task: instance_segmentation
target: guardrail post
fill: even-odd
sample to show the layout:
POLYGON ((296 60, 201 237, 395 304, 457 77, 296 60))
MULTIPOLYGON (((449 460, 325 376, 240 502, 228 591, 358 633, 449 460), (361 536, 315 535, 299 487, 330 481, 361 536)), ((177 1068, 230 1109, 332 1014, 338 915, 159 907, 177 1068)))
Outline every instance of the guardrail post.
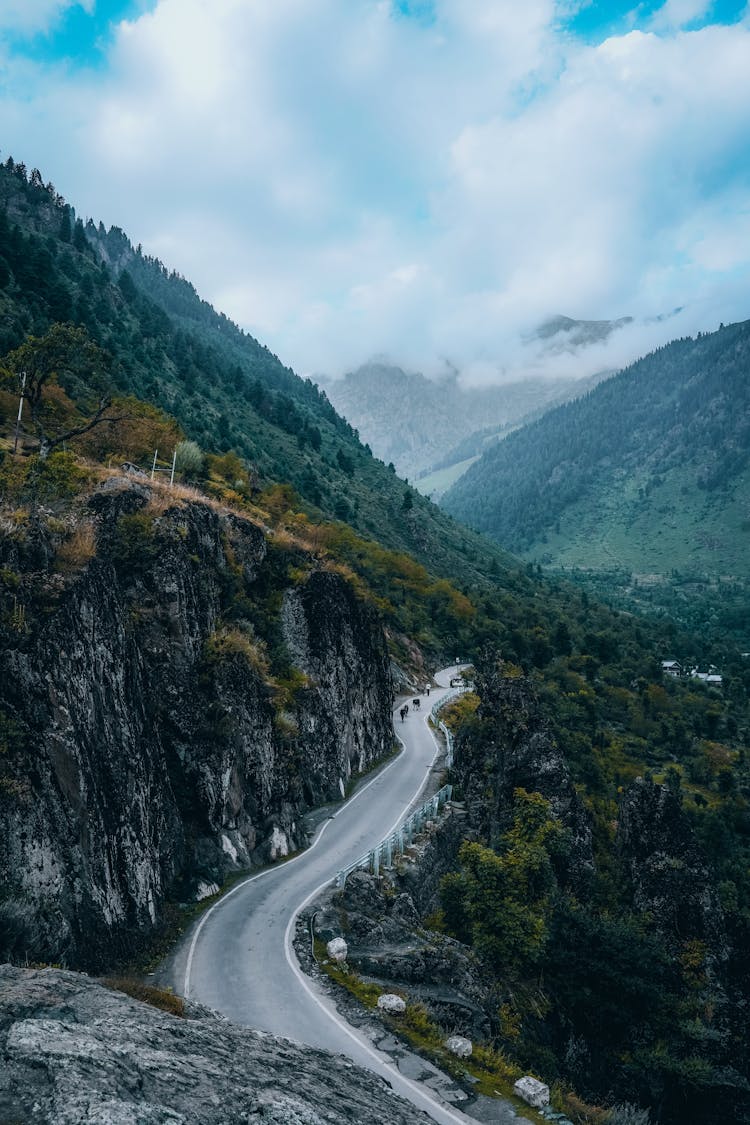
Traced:
POLYGON ((380 845, 377 845, 372 852, 372 871, 375 876, 379 876, 380 858, 380 845))
POLYGON ((384 865, 387 869, 392 867, 393 849, 392 847, 393 843, 393 838, 389 837, 385 844, 385 852, 384 865))

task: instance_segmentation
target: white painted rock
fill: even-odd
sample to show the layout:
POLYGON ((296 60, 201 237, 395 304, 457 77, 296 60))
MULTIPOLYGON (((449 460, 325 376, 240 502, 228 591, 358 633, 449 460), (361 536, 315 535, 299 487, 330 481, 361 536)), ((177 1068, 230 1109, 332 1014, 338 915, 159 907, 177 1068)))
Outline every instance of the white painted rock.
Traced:
POLYGON ((549 1086, 530 1076, 525 1076, 514 1083, 514 1092, 528 1104, 539 1109, 549 1105, 550 1099, 549 1086))
POLYGON ((394 994, 386 994, 379 995, 377 1003, 379 1009, 391 1014, 400 1014, 404 1012, 406 1008, 406 1003, 402 998, 394 994))
POLYGON ((445 1047, 453 1054, 460 1058, 467 1058, 471 1056, 473 1048, 472 1043, 468 1038, 456 1035, 448 1038, 445 1042, 445 1047))
POLYGON ((332 938, 327 944, 326 949, 328 957, 332 960, 338 962, 342 962, 346 960, 348 951, 347 943, 342 937, 332 938))

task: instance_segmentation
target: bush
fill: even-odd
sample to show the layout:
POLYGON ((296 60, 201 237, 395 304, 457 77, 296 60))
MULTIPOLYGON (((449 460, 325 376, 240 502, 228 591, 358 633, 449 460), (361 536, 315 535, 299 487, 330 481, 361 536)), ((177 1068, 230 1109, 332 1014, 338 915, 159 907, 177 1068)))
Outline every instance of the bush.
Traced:
POLYGON ((200 476, 204 466, 204 455, 197 443, 189 440, 178 442, 175 452, 175 466, 177 471, 183 474, 184 478, 188 480, 193 480, 200 476))

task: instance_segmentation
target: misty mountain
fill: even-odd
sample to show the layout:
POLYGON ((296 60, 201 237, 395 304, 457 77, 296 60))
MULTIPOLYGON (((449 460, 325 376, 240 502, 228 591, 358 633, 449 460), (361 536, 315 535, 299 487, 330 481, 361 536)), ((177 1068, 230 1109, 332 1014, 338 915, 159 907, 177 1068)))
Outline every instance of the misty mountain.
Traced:
MULTIPOLYGON (((591 380, 531 376, 494 386, 463 387, 456 372, 435 381, 385 362, 369 362, 339 380, 318 379, 336 410, 347 419, 382 460, 393 463, 397 472, 415 481, 436 468, 446 468, 482 452, 486 442, 504 434, 543 411, 580 393, 591 384, 591 380), (466 453, 463 444, 468 438, 472 452, 466 453)), ((594 377, 594 381, 604 377, 603 373, 594 377)))
POLYGON ((637 572, 668 574, 677 567, 712 575, 749 575, 750 524, 748 502, 750 479, 750 324, 749 320, 694 338, 679 339, 653 352, 576 400, 558 407, 488 450, 444 497, 444 507, 492 536, 507 548, 546 563, 594 569, 628 567, 637 572))

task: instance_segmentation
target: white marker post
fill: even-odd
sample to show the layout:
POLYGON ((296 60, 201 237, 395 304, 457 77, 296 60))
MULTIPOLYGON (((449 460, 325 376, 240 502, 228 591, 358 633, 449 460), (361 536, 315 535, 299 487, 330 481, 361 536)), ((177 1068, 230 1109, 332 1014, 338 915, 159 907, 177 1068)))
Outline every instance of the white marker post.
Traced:
POLYGON ((173 454, 173 458, 171 470, 170 481, 170 486, 172 486, 174 482, 175 471, 176 463, 176 446, 173 454))
POLYGON ((154 453, 152 468, 150 478, 153 482, 156 469, 158 449, 156 449, 154 453))
POLYGON ((15 431, 13 454, 16 454, 18 445, 20 428, 25 391, 26 379, 26 372, 23 372, 21 379, 21 391, 15 431))

